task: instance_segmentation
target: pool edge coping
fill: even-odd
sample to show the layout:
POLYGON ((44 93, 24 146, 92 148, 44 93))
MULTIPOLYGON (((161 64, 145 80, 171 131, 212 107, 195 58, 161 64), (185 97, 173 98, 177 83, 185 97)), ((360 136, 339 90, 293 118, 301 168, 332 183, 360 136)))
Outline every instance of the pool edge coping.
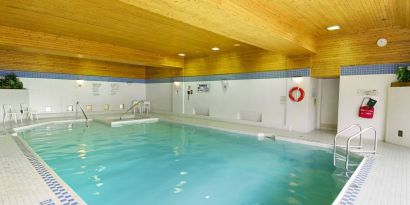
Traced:
MULTIPOLYGON (((197 124, 193 123, 177 121, 170 120, 166 119, 161 119, 161 117, 159 121, 169 122, 172 123, 183 124, 187 125, 200 127, 204 128, 208 128, 216 130, 234 133, 253 136, 257 138, 259 133, 243 131, 226 128, 217 127, 213 126, 197 124)), ((316 142, 303 139, 295 139, 284 136, 278 135, 272 132, 266 133, 260 133, 264 135, 265 139, 268 138, 265 136, 275 136, 276 139, 289 142, 297 143, 314 146, 325 148, 330 148, 334 146, 329 144, 324 143, 316 142)))
MULTIPOLYGON (((19 149, 25 157, 33 167, 35 172, 39 174, 46 186, 47 186, 57 199, 60 199, 55 190, 52 189, 47 183, 42 174, 37 169, 36 165, 34 165, 31 159, 25 154, 29 154, 37 160, 40 165, 44 167, 44 168, 48 173, 52 177, 63 187, 68 194, 71 194, 71 196, 78 205, 82 204, 87 205, 87 204, 77 192, 76 192, 52 169, 49 166, 31 147, 25 140, 20 137, 17 133, 28 129, 32 129, 37 127, 46 125, 51 124, 63 123, 78 122, 85 122, 85 119, 72 120, 61 120, 45 122, 24 126, 18 127, 11 129, 16 133, 7 133, 4 135, 9 135, 13 140, 19 149), (26 149, 28 153, 24 150, 22 149, 26 149)), ((64 205, 69 202, 64 203, 60 201, 56 202, 64 205)), ((49 198, 51 204, 57 204, 49 198)), ((39 204, 43 204, 43 202, 39 202, 39 204)), ((60 192, 60 189, 56 190, 60 192)), ((66 205, 70 205, 70 203, 66 205)))
MULTIPOLYGON (((16 140, 18 140, 25 149, 37 160, 54 179, 64 188, 67 193, 72 195, 71 197, 78 205, 82 204, 86 205, 87 203, 69 186, 54 170, 50 168, 46 162, 23 140, 20 136, 12 136, 13 140, 15 140, 16 143, 19 148, 30 162, 35 169, 36 172, 42 177, 43 181, 50 190, 54 193, 55 197, 59 199, 60 198, 57 194, 47 183, 44 179, 42 175, 36 168, 36 167, 31 161, 25 154, 25 151, 20 146, 16 140)), ((64 205, 69 202, 63 202, 59 201, 59 203, 64 204, 64 205)), ((57 191, 61 191, 60 189, 57 191)))
POLYGON ((334 201, 333 201, 332 205, 347 204, 352 204, 353 205, 355 201, 356 200, 364 182, 367 178, 373 165, 374 161, 375 160, 373 156, 364 156, 363 160, 361 162, 347 182, 345 184, 334 201))
MULTIPOLYGON (((28 129, 32 129, 37 127, 52 124, 62 123, 79 122, 86 122, 87 120, 85 119, 70 119, 66 120, 55 120, 44 122, 37 123, 29 125, 26 125, 18 127, 13 128, 11 129, 15 132, 20 132, 28 129)), ((93 121, 93 119, 88 119, 88 122, 89 121, 93 121)))

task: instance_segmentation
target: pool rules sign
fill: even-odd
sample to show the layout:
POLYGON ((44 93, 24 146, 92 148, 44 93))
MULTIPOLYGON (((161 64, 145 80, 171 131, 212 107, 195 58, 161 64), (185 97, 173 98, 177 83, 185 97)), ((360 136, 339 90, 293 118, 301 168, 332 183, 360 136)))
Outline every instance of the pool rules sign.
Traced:
POLYGON ((102 84, 100 83, 93 83, 92 86, 92 90, 93 96, 99 96, 100 94, 100 89, 102 84))
POLYGON ((117 95, 118 95, 119 91, 120 91, 120 87, 119 84, 117 84, 113 83, 112 85, 111 83, 111 94, 112 96, 117 95))

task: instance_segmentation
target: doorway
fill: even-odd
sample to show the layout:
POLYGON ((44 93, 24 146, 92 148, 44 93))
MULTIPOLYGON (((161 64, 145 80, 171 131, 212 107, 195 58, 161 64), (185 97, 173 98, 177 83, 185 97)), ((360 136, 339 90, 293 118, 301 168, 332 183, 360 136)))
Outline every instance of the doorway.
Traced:
POLYGON ((330 78, 328 79, 319 79, 319 106, 317 110, 317 128, 324 130, 337 130, 338 115, 339 95, 339 90, 340 78, 330 78))

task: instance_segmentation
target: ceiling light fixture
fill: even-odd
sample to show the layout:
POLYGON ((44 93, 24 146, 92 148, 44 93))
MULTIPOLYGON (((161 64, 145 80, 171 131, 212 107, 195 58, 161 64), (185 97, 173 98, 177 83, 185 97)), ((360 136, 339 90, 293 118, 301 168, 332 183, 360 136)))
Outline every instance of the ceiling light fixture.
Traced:
POLYGON ((213 48, 210 49, 214 51, 219 51, 221 49, 217 47, 213 47, 213 48))
POLYGON ((183 53, 179 53, 178 56, 185 57, 187 55, 183 53))
POLYGON ((237 43, 232 46, 238 47, 242 45, 238 43, 237 43))
POLYGON ((381 38, 377 40, 377 45, 380 47, 385 47, 386 46, 388 42, 387 39, 383 38, 381 38))
POLYGON ((327 27, 327 30, 331 31, 335 30, 339 30, 340 28, 340 26, 336 25, 332 26, 327 27))

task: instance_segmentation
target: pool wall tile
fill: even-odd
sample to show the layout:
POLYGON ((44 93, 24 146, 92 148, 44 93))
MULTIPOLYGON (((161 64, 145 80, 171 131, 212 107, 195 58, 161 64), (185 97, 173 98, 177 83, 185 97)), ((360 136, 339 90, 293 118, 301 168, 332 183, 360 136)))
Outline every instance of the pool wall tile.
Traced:
POLYGON ((394 63, 392 64, 379 64, 363 65, 345 66, 341 66, 340 70, 341 76, 362 75, 370 75, 389 74, 395 74, 395 73, 399 66, 406 66, 404 67, 410 66, 410 63, 394 63))

